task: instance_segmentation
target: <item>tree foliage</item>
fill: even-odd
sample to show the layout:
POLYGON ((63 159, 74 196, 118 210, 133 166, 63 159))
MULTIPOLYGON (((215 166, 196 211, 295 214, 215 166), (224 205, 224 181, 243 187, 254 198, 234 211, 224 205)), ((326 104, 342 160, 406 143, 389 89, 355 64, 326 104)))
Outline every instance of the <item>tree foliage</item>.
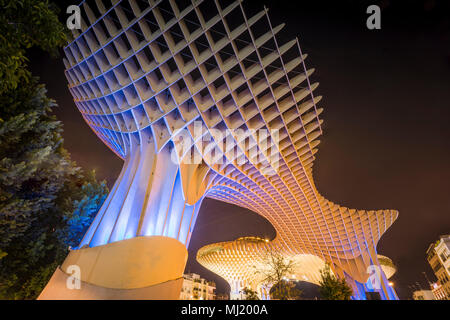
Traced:
POLYGON ((281 281, 277 283, 273 286, 272 287, 270 291, 271 298, 275 300, 299 300, 301 299, 302 291, 296 287, 296 282, 285 279, 282 279, 281 281))
POLYGON ((53 54, 65 41, 66 36, 63 25, 59 23, 55 9, 46 0, 0 0, 0 299, 31 299, 36 297, 48 281, 55 269, 68 253, 68 246, 76 245, 105 198, 107 191, 106 182, 97 182, 94 172, 84 173, 70 158, 70 154, 63 148, 62 125, 50 112, 56 106, 55 102, 46 96, 46 88, 27 70, 25 54, 27 49, 36 46, 53 54))
POLYGON ((251 288, 245 287, 244 287, 242 291, 243 295, 245 296, 245 300, 260 300, 256 291, 252 290, 251 288))
POLYGON ((63 26, 58 20, 57 14, 58 8, 44 0, 0 0, 0 95, 7 90, 17 88, 22 81, 28 81, 31 74, 26 68, 27 59, 25 55, 27 49, 35 46, 53 54, 57 54, 57 48, 65 44, 67 35, 63 26))
POLYGON ((320 286, 319 291, 321 295, 322 299, 329 300, 349 300, 353 294, 352 288, 348 285, 345 279, 337 279, 331 272, 330 267, 327 263, 325 267, 321 272, 321 279, 319 283, 320 286))
POLYGON ((106 198, 108 191, 105 181, 98 183, 95 177, 95 172, 88 172, 84 180, 82 187, 73 186, 69 189, 75 192, 68 195, 66 199, 69 211, 67 209, 63 217, 64 223, 64 228, 58 230, 58 239, 67 247, 74 247, 78 246, 96 214, 106 198))
POLYGON ((35 78, 27 82, 23 81, 18 88, 8 91, 0 96, 0 101, 2 121, 0 123, 0 242, 0 248, 5 248, 16 238, 23 235, 29 227, 30 223, 36 218, 38 212, 45 212, 51 209, 68 176, 75 176, 79 173, 79 169, 75 167, 62 147, 61 124, 48 115, 50 108, 54 106, 53 102, 45 96, 45 90, 42 85, 38 85, 35 78))
POLYGON ((261 276, 261 283, 272 285, 270 292, 272 299, 289 300, 299 299, 301 294, 301 290, 299 290, 294 286, 296 285, 287 279, 294 273, 295 264, 294 261, 285 258, 282 254, 269 249, 266 253, 266 256, 264 260, 263 267, 255 272, 261 276))

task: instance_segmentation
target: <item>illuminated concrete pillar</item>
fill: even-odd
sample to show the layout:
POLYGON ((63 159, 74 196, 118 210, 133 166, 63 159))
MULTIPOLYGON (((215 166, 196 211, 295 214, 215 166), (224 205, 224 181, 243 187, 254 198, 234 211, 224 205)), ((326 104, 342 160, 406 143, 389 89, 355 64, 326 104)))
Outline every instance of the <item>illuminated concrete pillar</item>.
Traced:
POLYGON ((172 158, 171 152, 172 148, 167 146, 157 153, 153 144, 149 143, 142 146, 135 145, 137 151, 131 153, 130 158, 126 159, 124 167, 120 176, 102 207, 81 242, 80 247, 88 246, 92 247, 139 236, 164 236, 176 239, 186 246, 188 245, 203 197, 201 195, 190 204, 187 200, 189 190, 183 191, 183 179, 180 167, 172 158))
POLYGON ((261 300, 271 300, 270 293, 270 289, 271 291, 272 285, 270 284, 260 284, 258 287, 258 295, 261 300))
POLYGON ((230 300, 241 300, 242 298, 242 291, 244 288, 240 280, 236 279, 234 280, 229 281, 230 288, 230 300))
POLYGON ((203 196, 188 195, 183 189, 182 170, 172 157, 171 149, 168 145, 156 153, 156 146, 150 141, 141 145, 132 142, 130 157, 125 160, 124 168, 109 195, 82 240, 79 247, 71 252, 57 273, 63 272, 73 265, 80 268, 82 285, 81 292, 69 289, 64 290, 65 284, 51 281, 39 299, 48 299, 83 298, 87 296, 99 299, 126 298, 132 289, 137 292, 130 297, 145 299, 177 299, 179 295, 180 285, 187 258, 187 249, 203 196), (150 290, 154 286, 158 286, 158 291, 150 290), (117 293, 124 289, 124 297, 117 293))

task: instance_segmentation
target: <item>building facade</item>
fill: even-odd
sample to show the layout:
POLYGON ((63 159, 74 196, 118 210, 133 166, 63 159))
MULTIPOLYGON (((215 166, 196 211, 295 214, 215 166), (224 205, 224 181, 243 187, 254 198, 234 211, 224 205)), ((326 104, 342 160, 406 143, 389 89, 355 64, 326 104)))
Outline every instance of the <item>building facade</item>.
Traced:
POLYGON ((434 243, 430 245, 427 251, 427 260, 431 267, 438 281, 446 295, 446 299, 450 300, 450 235, 443 235, 434 243))
POLYGON ((433 282, 430 286, 434 296, 436 300, 447 300, 447 295, 442 285, 438 282, 434 283, 433 282))
MULTIPOLYGON (((247 15, 242 1, 226 0, 86 0, 81 3, 81 30, 72 29, 73 39, 64 49, 65 74, 76 105, 86 122, 94 132, 124 163, 121 173, 78 247, 71 251, 63 264, 55 273, 39 298, 114 298, 179 299, 187 256, 187 250, 202 200, 207 197, 245 207, 265 217, 276 228, 277 236, 270 245, 285 254, 312 256, 329 264, 336 275, 347 280, 354 288, 356 299, 365 299, 369 267, 380 268, 376 247, 381 237, 399 216, 396 210, 357 210, 338 205, 322 196, 316 188, 313 176, 313 165, 322 133, 319 104, 321 97, 313 94, 318 85, 309 79, 315 70, 307 67, 298 39, 285 42, 278 37, 285 24, 273 25, 266 7, 251 17, 247 15), (79 264, 83 290, 71 291, 63 286, 69 276, 68 267, 79 264)), ((383 299, 397 299, 385 276, 380 274, 380 294, 383 299)))
POLYGON ((435 297, 432 291, 430 290, 418 290, 413 292, 413 300, 435 300, 435 297))
POLYGON ((183 274, 183 284, 181 290, 180 296, 180 300, 215 300, 216 298, 215 292, 216 288, 216 284, 214 282, 208 281, 200 277, 200 275, 193 273, 183 274))

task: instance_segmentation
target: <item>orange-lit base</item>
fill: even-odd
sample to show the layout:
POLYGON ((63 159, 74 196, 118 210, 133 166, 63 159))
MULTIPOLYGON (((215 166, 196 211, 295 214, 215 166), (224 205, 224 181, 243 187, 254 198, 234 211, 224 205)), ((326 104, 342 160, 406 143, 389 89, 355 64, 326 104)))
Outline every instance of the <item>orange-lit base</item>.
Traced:
POLYGON ((157 236, 139 237, 120 241, 101 246, 76 250, 71 251, 61 267, 56 270, 49 282, 37 299, 42 300, 72 300, 87 299, 91 300, 118 299, 161 299, 174 300, 179 298, 183 280, 182 276, 187 258, 187 250, 181 242, 172 238, 157 236), (78 269, 78 273, 73 271, 78 269))
POLYGON ((97 286, 87 283, 81 282, 81 289, 67 289, 66 285, 69 276, 59 268, 58 268, 53 275, 47 286, 42 292, 38 298, 38 300, 175 300, 179 299, 181 287, 183 282, 183 278, 162 283, 144 288, 132 289, 114 289, 97 286))

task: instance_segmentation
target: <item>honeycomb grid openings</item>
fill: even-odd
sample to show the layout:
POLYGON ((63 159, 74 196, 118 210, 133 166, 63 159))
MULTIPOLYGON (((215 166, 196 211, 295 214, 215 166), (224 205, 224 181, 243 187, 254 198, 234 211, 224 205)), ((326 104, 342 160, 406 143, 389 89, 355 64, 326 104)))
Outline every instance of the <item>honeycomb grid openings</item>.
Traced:
MULTIPOLYGON (((283 252, 291 254, 310 254, 330 263, 336 274, 343 278, 345 273, 363 284, 367 278, 366 267, 376 263, 376 244, 398 215, 394 210, 365 211, 343 208, 323 198, 316 189, 313 181, 312 168, 322 131, 320 115, 323 109, 318 107, 321 97, 312 94, 319 84, 309 81, 315 69, 307 69, 298 38, 282 44, 277 37, 285 24, 273 26, 266 8, 247 18, 242 1, 206 0, 202 1, 148 0, 97 0, 81 2, 82 30, 72 30, 73 39, 65 48, 65 74, 76 105, 88 125, 109 148, 128 163, 147 144, 154 144, 156 154, 167 148, 175 148, 180 172, 186 170, 181 164, 188 156, 197 155, 203 160, 196 172, 201 183, 194 186, 182 178, 183 188, 196 188, 198 201, 205 196, 245 207, 262 215, 272 223, 278 233, 274 241, 283 252), (234 141, 234 150, 228 150, 214 132, 228 131, 234 141), (257 130, 269 131, 269 146, 258 144, 257 130), (176 139, 182 134, 189 142, 189 150, 182 150, 176 139), (273 169, 273 155, 279 160, 274 174, 267 174, 266 169, 273 169), (213 148, 205 148, 201 141, 208 137, 214 144, 213 148), (195 130, 199 122, 202 129, 200 135, 195 130), (244 136, 235 134, 240 129, 244 136), (222 159, 220 164, 211 159, 222 159)), ((188 222, 181 218, 176 237, 187 236, 182 242, 188 244, 195 222, 199 202, 188 222)), ((148 210, 141 208, 138 218, 123 211, 114 219, 116 223, 125 217, 138 220, 140 229, 148 210)), ((139 229, 126 234, 133 237, 144 230, 139 229)), ((165 221, 174 221, 166 214, 165 221)), ((155 231, 166 235, 166 230, 155 231)))

